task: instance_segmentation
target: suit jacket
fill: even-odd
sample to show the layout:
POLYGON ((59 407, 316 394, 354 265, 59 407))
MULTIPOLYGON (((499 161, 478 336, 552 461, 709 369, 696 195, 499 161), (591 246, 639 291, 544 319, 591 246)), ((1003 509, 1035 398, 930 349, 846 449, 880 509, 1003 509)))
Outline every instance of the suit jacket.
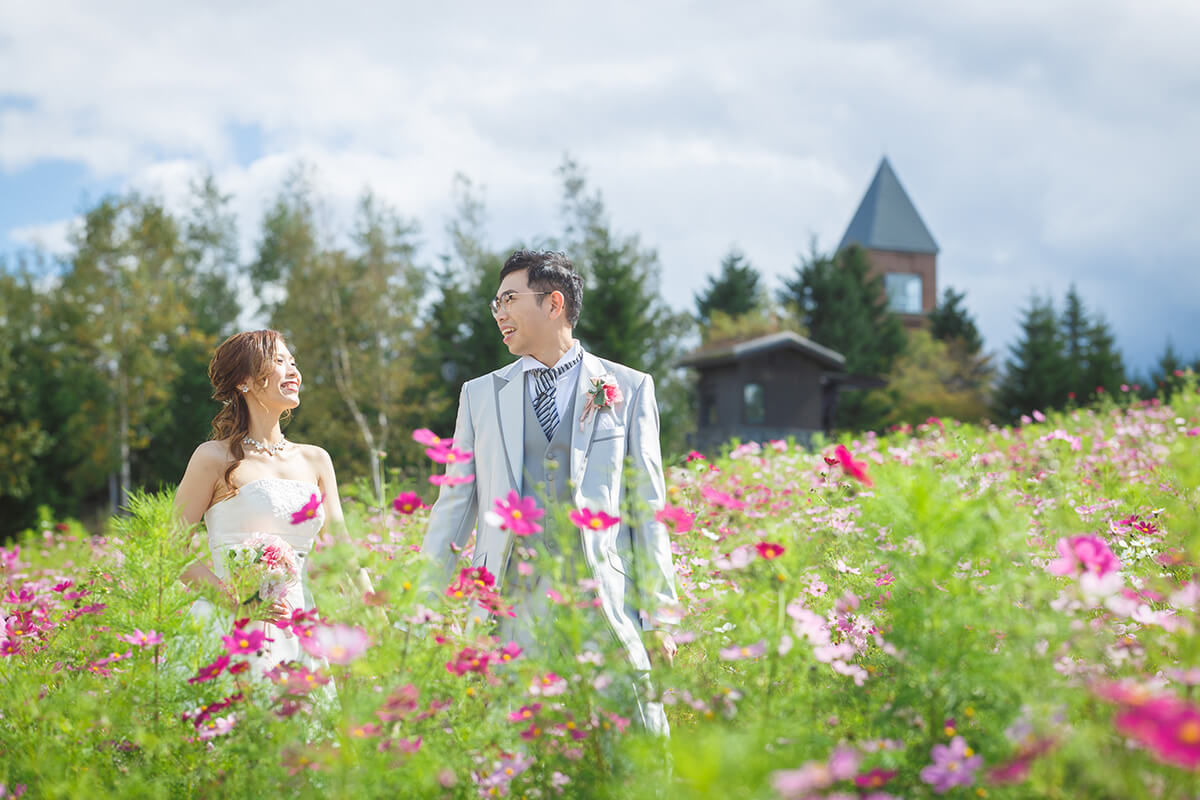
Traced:
MULTIPOLYGON (((579 552, 597 583, 602 612, 637 669, 650 669, 640 632, 654 628, 662 621, 655 612, 678 606, 669 538, 665 526, 653 517, 666 501, 661 459, 658 410, 651 376, 584 352, 576 390, 575 419, 560 420, 572 430, 570 476, 575 506, 621 517, 621 524, 604 531, 581 531, 579 552), (593 412, 581 428, 578 418, 586 404, 592 377, 613 376, 623 395, 623 402, 611 409, 593 412)), ((449 465, 449 475, 476 475, 472 483, 443 487, 431 513, 422 549, 435 566, 436 579, 445 587, 453 578, 458 550, 465 546, 473 529, 477 531, 472 566, 484 566, 502 582, 513 547, 513 534, 490 525, 484 515, 511 490, 522 493, 524 403, 527 387, 519 361, 463 385, 454 435, 455 446, 475 453, 473 462, 449 465)))

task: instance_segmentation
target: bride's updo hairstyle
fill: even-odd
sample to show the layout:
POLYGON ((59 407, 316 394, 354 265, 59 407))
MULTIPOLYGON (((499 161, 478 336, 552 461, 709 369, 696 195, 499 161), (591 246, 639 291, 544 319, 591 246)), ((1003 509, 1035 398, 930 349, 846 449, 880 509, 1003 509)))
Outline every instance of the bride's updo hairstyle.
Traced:
MULTIPOLYGON (((227 442, 233 460, 224 472, 224 481, 228 487, 231 474, 244 457, 243 439, 248 435, 250 418, 245 394, 238 386, 255 384, 266 380, 273 369, 277 348, 283 341, 282 335, 273 329, 237 333, 228 338, 218 347, 209 364, 208 373, 214 390, 212 397, 224 405, 213 419, 210 439, 227 442)), ((290 411, 285 411, 283 419, 290 417, 290 411)))

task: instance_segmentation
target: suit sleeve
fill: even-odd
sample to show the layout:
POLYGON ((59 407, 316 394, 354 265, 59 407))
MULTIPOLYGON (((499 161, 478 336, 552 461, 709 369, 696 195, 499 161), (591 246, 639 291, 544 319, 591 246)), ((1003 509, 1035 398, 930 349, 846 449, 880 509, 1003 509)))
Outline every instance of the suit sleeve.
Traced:
POLYGON ((670 613, 679 607, 669 535, 666 526, 656 519, 656 514, 663 509, 665 502, 665 483, 662 466, 658 410, 652 377, 647 374, 635 391, 628 431, 627 455, 632 461, 627 477, 627 489, 631 512, 629 527, 634 555, 634 571, 638 585, 643 630, 654 630, 670 619, 670 613))
MULTIPOLYGON (((431 511, 421 550, 430 565, 425 579, 431 589, 440 590, 449 584, 453 577, 458 552, 465 546, 476 523, 477 505, 476 484, 472 482, 454 485, 443 485, 431 511)), ((454 447, 474 452, 474 430, 469 400, 468 384, 464 384, 460 396, 454 437, 454 447)), ((446 470, 449 475, 463 477, 473 474, 475 459, 468 461, 450 464, 446 470)))

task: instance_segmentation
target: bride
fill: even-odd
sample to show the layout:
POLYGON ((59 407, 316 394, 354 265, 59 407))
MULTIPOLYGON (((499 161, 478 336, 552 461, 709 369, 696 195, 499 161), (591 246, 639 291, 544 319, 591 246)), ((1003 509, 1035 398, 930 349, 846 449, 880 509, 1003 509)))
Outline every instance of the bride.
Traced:
MULTIPOLYGON (((282 434, 280 424, 300 404, 301 374, 281 334, 272 330, 237 333, 218 347, 208 367, 215 398, 225 405, 213 420, 211 439, 195 449, 178 488, 175 501, 178 514, 188 527, 205 521, 211 559, 197 559, 180 576, 190 588, 211 587, 223 602, 223 610, 202 598, 193 605, 191 614, 208 620, 215 630, 228 634, 233 618, 251 617, 262 622, 262 630, 272 639, 253 661, 256 673, 292 660, 313 668, 322 663, 307 655, 293 634, 268 623, 292 619, 293 611, 313 609, 314 603, 308 587, 306 563, 317 535, 326 527, 345 541, 345 527, 332 460, 323 448, 290 442, 282 434), (250 541, 257 534, 269 534, 284 540, 294 550, 299 567, 299 580, 287 586, 285 598, 270 603, 236 597, 226 562, 229 549, 250 541)), ((354 582, 361 591, 373 591, 365 569, 359 570, 354 582)))

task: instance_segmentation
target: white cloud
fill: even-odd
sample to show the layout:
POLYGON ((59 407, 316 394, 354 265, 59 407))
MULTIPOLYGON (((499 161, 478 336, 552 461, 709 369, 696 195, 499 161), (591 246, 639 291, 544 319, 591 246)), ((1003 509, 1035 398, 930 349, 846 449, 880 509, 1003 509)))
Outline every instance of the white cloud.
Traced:
MULTIPOLYGON (((1194 141, 1200 138, 1200 6, 1183 0, 983 3, 937 0, 901 5, 879 0, 864 3, 610 4, 602 9, 551 3, 422 5, 360 2, 338 10, 324 4, 7 3, 0 47, 0 93, 30 100, 0 106, 0 175, 54 160, 83 162, 92 174, 179 199, 189 178, 210 167, 234 201, 248 248, 266 205, 298 158, 315 165, 333 220, 346 222, 365 186, 423 225, 428 258, 437 252, 456 171, 486 187, 493 240, 497 246, 556 233, 558 189, 553 172, 565 150, 575 155, 604 194, 617 227, 659 250, 668 299, 685 307, 731 242, 737 242, 768 276, 789 274, 814 234, 825 249, 836 245, 880 156, 887 153, 940 245, 942 283, 964 288, 992 349, 1001 349, 1032 289, 1060 294, 1071 280, 1143 351, 1197 301, 1197 279, 1179 277, 1200 243, 1187 203, 1200 175, 1194 141), (1117 303, 1130 270, 1161 304, 1156 325, 1126 320, 1117 303), (237 156, 236 128, 258 132, 264 153, 249 160, 237 156)), ((28 227, 9 238, 29 242, 28 227)), ((1195 322, 1184 333, 1200 341, 1195 322)))

